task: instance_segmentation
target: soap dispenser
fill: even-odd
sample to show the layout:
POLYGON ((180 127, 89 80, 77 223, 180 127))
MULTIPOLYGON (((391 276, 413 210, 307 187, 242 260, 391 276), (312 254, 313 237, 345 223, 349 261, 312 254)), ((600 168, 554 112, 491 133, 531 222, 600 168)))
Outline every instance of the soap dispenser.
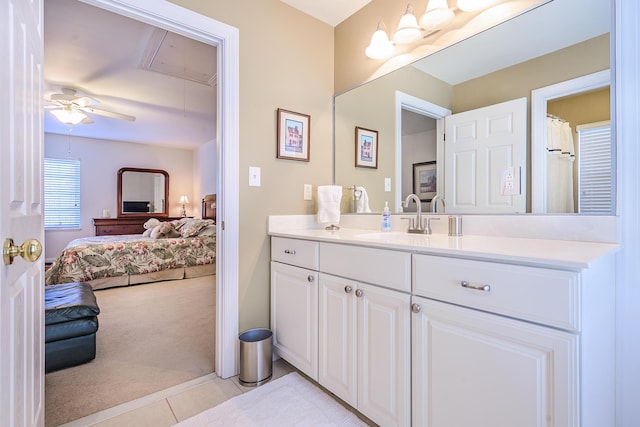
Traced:
POLYGON ((387 201, 385 201, 385 204, 382 215, 382 223, 381 227, 382 231, 390 231, 391 229, 390 216, 390 212, 387 201))

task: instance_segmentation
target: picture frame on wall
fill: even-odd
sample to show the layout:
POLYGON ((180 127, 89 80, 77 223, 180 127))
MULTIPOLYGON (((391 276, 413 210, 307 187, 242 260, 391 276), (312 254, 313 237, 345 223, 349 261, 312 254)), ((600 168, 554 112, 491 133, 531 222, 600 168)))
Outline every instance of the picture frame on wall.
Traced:
POLYGON ((277 159, 283 159, 309 162, 310 158, 310 115, 294 112, 279 108, 277 111, 277 159))
POLYGON ((355 167, 372 168, 377 169, 378 161, 378 131, 359 127, 355 127, 355 167))
POLYGON ((436 161, 427 161, 429 162, 413 163, 413 193, 417 195, 422 202, 430 202, 437 193, 437 170, 436 161))

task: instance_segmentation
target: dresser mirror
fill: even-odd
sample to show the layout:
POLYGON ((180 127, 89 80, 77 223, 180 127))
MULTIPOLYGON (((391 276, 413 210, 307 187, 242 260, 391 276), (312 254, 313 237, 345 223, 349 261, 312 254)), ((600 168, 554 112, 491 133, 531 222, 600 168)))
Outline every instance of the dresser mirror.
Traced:
POLYGON ((164 217, 168 216, 169 175, 166 171, 157 169, 127 168, 121 168, 118 172, 117 188, 118 208, 118 217, 164 217))
MULTIPOLYGON (((409 193, 418 193, 422 182, 419 174, 425 169, 425 176, 437 176, 436 185, 424 192, 422 211, 432 212, 431 200, 435 192, 444 203, 438 203, 437 213, 581 213, 615 215, 615 180, 611 180, 608 205, 598 212, 582 211, 578 205, 582 183, 578 174, 579 152, 574 153, 574 168, 571 186, 574 207, 561 211, 546 208, 547 188, 554 188, 557 176, 547 175, 546 121, 534 115, 561 115, 571 123, 574 141, 577 141, 576 126, 588 123, 613 122, 609 71, 612 63, 611 38, 611 0, 594 0, 587 3, 577 0, 553 0, 483 32, 336 96, 334 100, 334 183, 344 187, 342 212, 354 212, 353 187, 361 186, 366 189, 371 212, 381 212, 386 200, 394 212, 403 212, 402 202, 409 193), (469 185, 455 187, 453 169, 464 170, 464 153, 448 154, 456 132, 448 133, 444 142, 445 117, 500 104, 524 98, 523 133, 520 139, 521 159, 508 166, 517 168, 510 175, 504 166, 490 170, 484 181, 478 180, 469 185), (357 126, 378 131, 378 166, 375 170, 355 167, 354 131, 357 126), (457 211, 455 200, 470 199, 495 199, 497 205, 520 197, 520 207, 500 211, 491 206, 471 205, 471 209, 457 211), (583 89, 573 87, 578 79, 599 74, 598 84, 586 83, 583 89), (512 197, 505 189, 513 190, 504 180, 517 174, 518 195, 512 197), (573 90, 540 90, 569 85, 573 90), (493 187, 491 191, 480 194, 482 187, 493 187), (532 101, 544 103, 543 107, 532 105, 532 101), (436 166, 419 169, 426 163, 436 166), (536 99, 534 91, 543 92, 536 99)), ((615 176, 615 143, 611 135, 609 164, 611 177, 615 176)), ((485 163, 492 163, 490 155, 485 163)))

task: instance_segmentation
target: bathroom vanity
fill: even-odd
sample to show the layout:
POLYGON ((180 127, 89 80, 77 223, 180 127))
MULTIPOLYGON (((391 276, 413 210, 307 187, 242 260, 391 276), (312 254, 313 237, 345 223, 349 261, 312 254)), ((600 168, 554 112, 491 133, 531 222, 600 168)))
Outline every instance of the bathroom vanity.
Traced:
POLYGON ((347 228, 332 232, 323 229, 271 227, 271 322, 276 353, 379 425, 451 427, 475 425, 510 426, 601 426, 614 424, 615 244, 486 236, 411 235, 400 232, 383 233, 374 230, 347 228))

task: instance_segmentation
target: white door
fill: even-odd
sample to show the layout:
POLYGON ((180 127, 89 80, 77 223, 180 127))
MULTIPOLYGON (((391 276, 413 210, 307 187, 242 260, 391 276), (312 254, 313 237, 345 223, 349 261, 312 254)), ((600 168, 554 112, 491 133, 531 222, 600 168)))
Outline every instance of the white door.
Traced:
POLYGON ((271 326, 274 332, 273 345, 278 355, 289 362, 308 376, 317 381, 318 375, 318 272, 297 267, 277 262, 271 262, 271 326))
POLYGON ((431 427, 456 427, 479 426, 503 427, 578 426, 578 392, 575 385, 578 372, 577 336, 566 332, 423 298, 414 297, 414 301, 420 308, 412 318, 412 333, 413 425, 431 427))
POLYGON ((526 209, 526 155, 527 133, 527 102, 526 97, 448 116, 445 119, 445 200, 447 213, 524 213, 526 209), (511 185, 507 187, 503 176, 510 167, 514 168, 515 177, 511 185))
POLYGON ((330 391, 353 407, 357 407, 357 349, 356 330, 357 300, 354 295, 358 283, 346 279, 321 273, 319 285, 319 367, 318 382, 330 391))
POLYGON ((358 302, 357 329, 358 343, 357 356, 358 374, 358 410, 378 424, 384 426, 410 426, 410 298, 408 294, 359 283, 356 291, 358 302))
MULTIPOLYGON (((5 243, 10 237, 17 246, 31 238, 43 242, 42 197, 43 122, 41 100, 43 52, 43 0, 8 0, 1 3, 0 16, 1 39, 0 44, 0 55, 3 64, 0 68, 0 90, 4 97, 0 115, 0 228, 0 242, 5 243)), ((43 262, 41 256, 36 262, 28 262, 18 255, 10 265, 3 259, 0 277, 0 426, 44 426, 44 337, 43 262)), ((35 244, 29 246, 27 252, 35 248, 35 244)))

